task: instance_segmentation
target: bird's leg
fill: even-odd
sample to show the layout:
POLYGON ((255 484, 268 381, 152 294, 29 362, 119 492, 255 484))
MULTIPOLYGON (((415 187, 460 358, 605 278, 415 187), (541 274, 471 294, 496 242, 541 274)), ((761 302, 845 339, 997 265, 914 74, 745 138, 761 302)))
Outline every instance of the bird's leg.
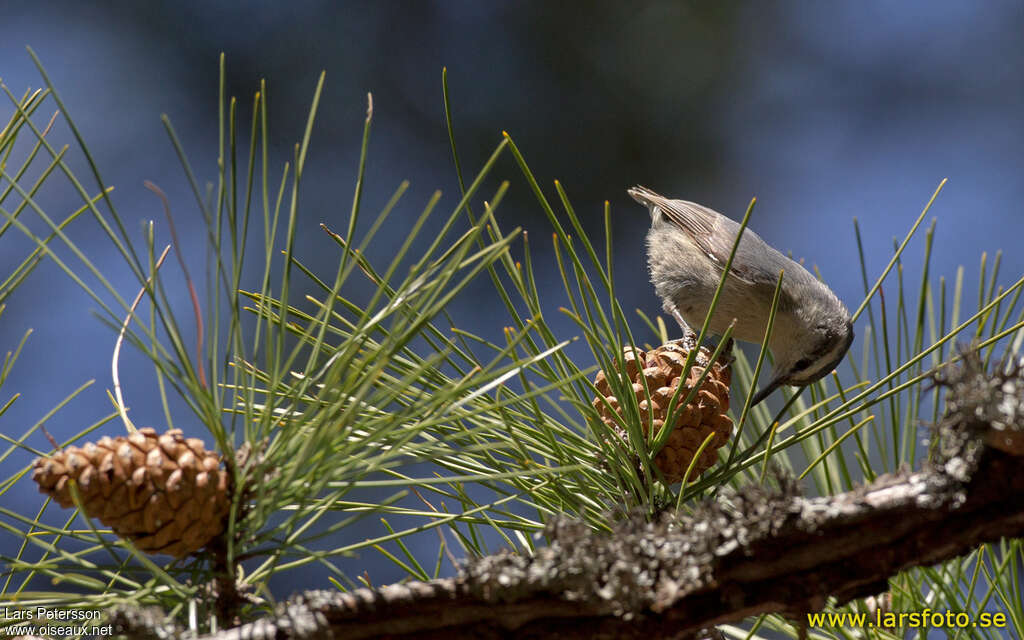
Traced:
MULTIPOLYGON (((726 343, 723 346, 722 350, 720 351, 719 358, 725 358, 727 362, 732 363, 734 359, 733 354, 734 344, 734 340, 730 337, 726 343)), ((716 346, 717 349, 717 343, 716 346)))
MULTIPOLYGON (((683 332, 684 337, 692 335, 695 342, 698 333, 692 329, 683 317, 675 305, 667 300, 663 301, 663 310, 671 315, 677 321, 683 332)), ((732 360, 733 340, 731 337, 728 342, 723 347, 721 354, 732 360)), ((716 342, 713 347, 708 345, 712 352, 718 346, 716 342)))
POLYGON ((693 334, 696 338, 696 334, 688 324, 681 314, 676 306, 668 300, 663 300, 663 310, 671 315, 676 320, 683 332, 684 337, 693 334))

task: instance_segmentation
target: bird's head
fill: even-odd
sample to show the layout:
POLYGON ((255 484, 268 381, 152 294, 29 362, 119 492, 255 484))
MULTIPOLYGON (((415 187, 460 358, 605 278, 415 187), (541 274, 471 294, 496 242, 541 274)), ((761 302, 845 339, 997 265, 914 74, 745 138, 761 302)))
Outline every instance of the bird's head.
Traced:
POLYGON ((779 387, 785 385, 802 387, 817 381, 834 370, 849 349, 854 337, 852 323, 844 308, 842 317, 834 317, 818 324, 790 339, 784 338, 778 341, 773 340, 772 348, 776 361, 769 384, 755 395, 751 404, 756 405, 779 387))

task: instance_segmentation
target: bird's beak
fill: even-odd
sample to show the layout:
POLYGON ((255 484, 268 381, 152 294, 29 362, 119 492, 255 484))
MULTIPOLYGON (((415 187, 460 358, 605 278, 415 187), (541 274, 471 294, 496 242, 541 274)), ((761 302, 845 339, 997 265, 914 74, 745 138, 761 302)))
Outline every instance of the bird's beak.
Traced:
POLYGON ((778 378, 775 378, 764 388, 757 392, 751 401, 750 408, 754 407, 762 401, 783 384, 778 378))

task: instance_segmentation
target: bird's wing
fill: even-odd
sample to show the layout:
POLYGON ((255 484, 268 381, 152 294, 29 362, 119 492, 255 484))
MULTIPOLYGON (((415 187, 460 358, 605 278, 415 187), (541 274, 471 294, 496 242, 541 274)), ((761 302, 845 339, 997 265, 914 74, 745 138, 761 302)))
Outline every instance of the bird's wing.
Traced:
POLYGON ((735 240, 735 233, 717 233, 721 216, 703 206, 690 202, 678 200, 667 200, 662 204, 657 205, 666 218, 689 235, 701 250, 718 263, 722 265, 727 261, 732 245, 735 240), (726 247, 722 240, 729 241, 726 247))
MULTIPOLYGON (((729 257, 740 226, 730 219, 704 206, 686 201, 668 199, 644 187, 639 186, 627 191, 635 200, 649 207, 657 207, 667 219, 687 234, 698 248, 720 267, 724 267, 729 257)), ((754 253, 764 243, 753 231, 746 229, 729 274, 749 284, 767 281, 774 283, 779 271, 769 272, 755 268, 759 261, 744 259, 747 253, 754 253)))

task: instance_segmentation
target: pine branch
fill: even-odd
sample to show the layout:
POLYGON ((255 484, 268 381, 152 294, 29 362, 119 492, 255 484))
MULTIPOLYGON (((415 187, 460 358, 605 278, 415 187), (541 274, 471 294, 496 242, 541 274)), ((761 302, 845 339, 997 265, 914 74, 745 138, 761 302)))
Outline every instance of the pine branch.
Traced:
POLYGON ((381 637, 422 638, 461 637, 512 638, 689 637, 711 626, 765 613, 779 613, 794 617, 823 608, 830 596, 840 603, 885 591, 888 578, 906 568, 931 565, 962 555, 982 543, 1024 535, 1024 456, 985 445, 996 424, 999 435, 1024 430, 1024 379, 1019 368, 984 375, 980 357, 968 354, 963 365, 938 380, 950 389, 947 416, 938 428, 939 446, 936 459, 919 471, 890 474, 856 490, 829 497, 807 498, 797 494, 795 483, 782 481, 777 492, 754 485, 716 502, 707 502, 691 516, 665 515, 653 524, 640 517, 623 522, 610 534, 596 533, 581 521, 558 519, 547 528, 552 543, 529 557, 505 552, 472 562, 458 578, 402 584, 343 593, 312 591, 293 599, 276 619, 266 619, 208 636, 209 640, 256 638, 381 637))

